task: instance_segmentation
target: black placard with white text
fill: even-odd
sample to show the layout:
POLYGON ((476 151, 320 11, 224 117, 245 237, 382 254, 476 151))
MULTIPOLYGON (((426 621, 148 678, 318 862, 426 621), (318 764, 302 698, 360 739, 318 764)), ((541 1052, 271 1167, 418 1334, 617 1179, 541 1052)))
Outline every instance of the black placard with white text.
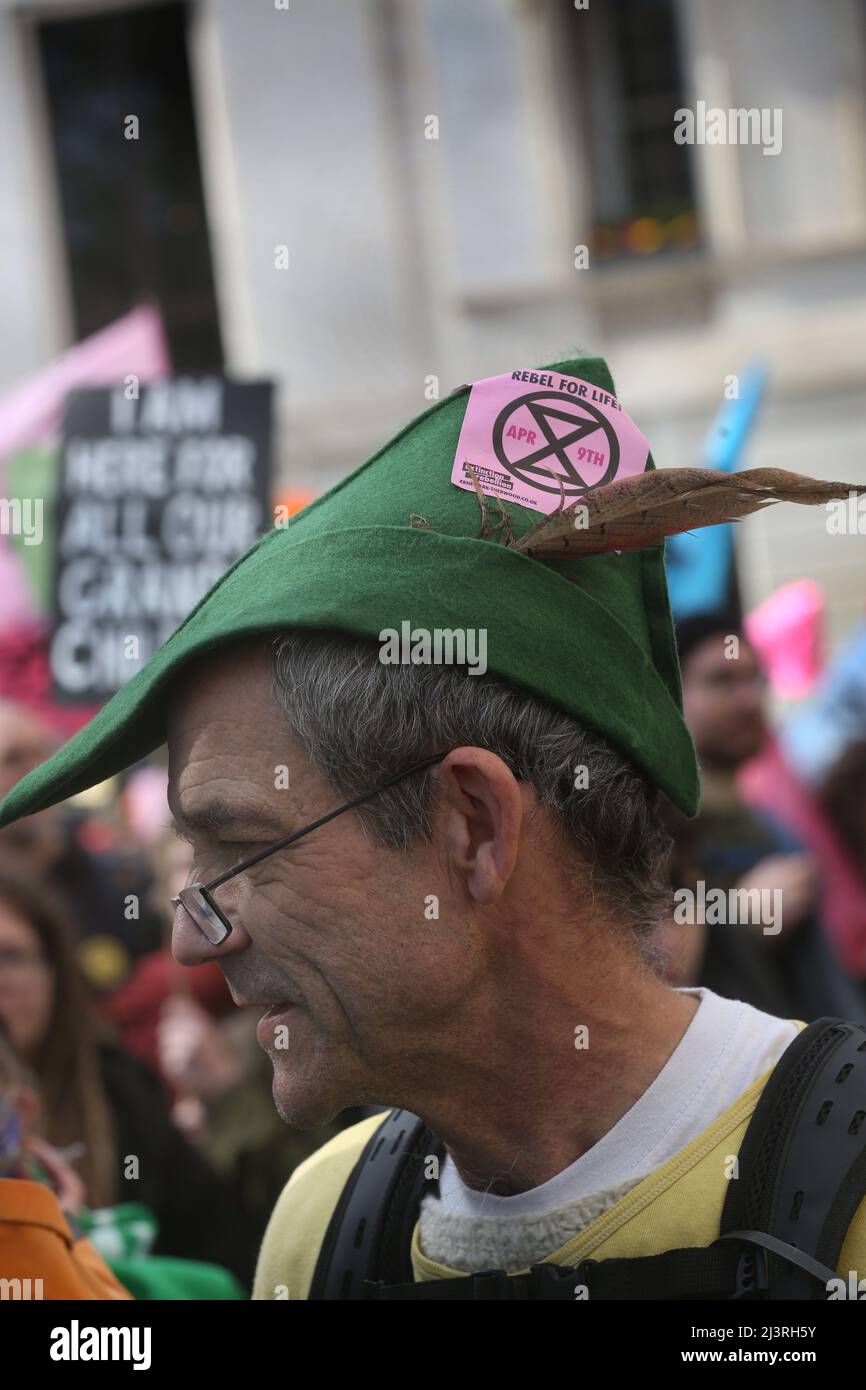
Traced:
POLYGON ((213 584, 271 523, 270 508, 272 383, 239 383, 212 376, 172 378, 146 385, 77 390, 68 396, 64 422, 54 578, 54 627, 49 651, 54 694, 63 703, 97 703, 113 693, 141 668, 213 584))

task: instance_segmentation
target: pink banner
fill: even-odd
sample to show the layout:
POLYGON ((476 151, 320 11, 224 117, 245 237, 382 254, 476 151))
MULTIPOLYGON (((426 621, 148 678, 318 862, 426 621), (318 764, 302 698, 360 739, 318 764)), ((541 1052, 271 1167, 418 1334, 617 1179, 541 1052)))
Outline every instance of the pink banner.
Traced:
POLYGON ((821 917, 837 959, 852 977, 862 979, 866 972, 866 886, 860 873, 810 793, 791 770, 775 741, 771 738, 761 753, 741 770, 738 780, 741 792, 748 803, 782 820, 786 827, 799 837, 816 858, 820 866, 822 891, 821 917))
POLYGON ((24 447, 58 438, 66 394, 75 387, 95 387, 115 383, 132 374, 148 381, 169 373, 171 368, 160 312, 155 306, 142 305, 104 329, 77 343, 51 364, 0 395, 0 461, 24 447))
MULTIPOLYGON (((0 395, 0 491, 7 492, 6 464, 9 458, 35 446, 58 444, 66 396, 74 388, 111 385, 133 375, 145 382, 170 374, 171 365, 161 317, 157 307, 143 304, 106 328, 72 346, 60 358, 0 395)), ((5 538, 0 535, 0 592, 4 597, 0 612, 0 697, 18 701, 34 711, 64 737, 68 737, 93 715, 95 706, 62 707, 53 700, 47 659, 48 619, 37 612, 22 562, 5 538)))

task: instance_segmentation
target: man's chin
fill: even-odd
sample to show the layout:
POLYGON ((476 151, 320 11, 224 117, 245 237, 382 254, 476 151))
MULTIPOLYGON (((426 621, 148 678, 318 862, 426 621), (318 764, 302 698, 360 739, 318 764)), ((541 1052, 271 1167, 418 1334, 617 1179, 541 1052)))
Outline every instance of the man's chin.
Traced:
POLYGON ((307 1130, 323 1127, 328 1124, 348 1105, 352 1103, 337 1095, 333 1086, 327 1085, 323 1077, 291 1071, 284 1061, 277 1061, 272 1058, 274 1065, 272 1092, 275 1108, 281 1119, 292 1128, 307 1130))

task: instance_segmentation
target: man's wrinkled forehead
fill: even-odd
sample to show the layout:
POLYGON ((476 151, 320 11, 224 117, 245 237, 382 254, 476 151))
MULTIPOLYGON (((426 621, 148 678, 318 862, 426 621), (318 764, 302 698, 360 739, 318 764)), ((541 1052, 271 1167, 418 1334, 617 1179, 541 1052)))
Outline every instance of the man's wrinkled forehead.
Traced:
POLYGON ((257 638, 232 643, 195 661, 176 678, 169 693, 166 723, 170 778, 173 784, 192 758, 242 755, 256 737, 264 747, 279 736, 280 712, 273 695, 273 680, 270 642, 257 638))
POLYGON ((186 839, 230 837, 235 833, 272 841, 293 829, 301 813, 298 788, 276 780, 275 772, 290 763, 292 742, 285 728, 284 717, 274 695, 271 640, 253 639, 226 646, 199 663, 176 682, 169 696, 167 731, 169 758, 168 803, 176 833, 186 839))

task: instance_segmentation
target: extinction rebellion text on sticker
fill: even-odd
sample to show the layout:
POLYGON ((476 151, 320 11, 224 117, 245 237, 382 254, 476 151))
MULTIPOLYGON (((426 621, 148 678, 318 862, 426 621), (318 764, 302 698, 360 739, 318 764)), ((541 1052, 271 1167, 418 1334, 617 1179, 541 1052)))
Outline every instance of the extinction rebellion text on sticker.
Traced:
POLYGON ((613 395, 590 382, 553 371, 519 370, 473 383, 458 443, 451 481, 464 490, 475 490, 466 463, 472 464, 482 492, 547 514, 556 510, 564 493, 566 505, 593 489, 620 478, 644 473, 649 455, 649 444, 613 395))

